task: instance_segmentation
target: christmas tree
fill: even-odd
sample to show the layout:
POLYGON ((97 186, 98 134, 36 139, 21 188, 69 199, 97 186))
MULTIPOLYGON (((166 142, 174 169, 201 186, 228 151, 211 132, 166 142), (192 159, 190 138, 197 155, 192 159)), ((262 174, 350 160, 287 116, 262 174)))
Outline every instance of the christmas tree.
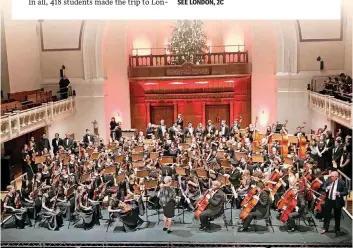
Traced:
POLYGON ((191 62, 193 63, 202 62, 202 56, 196 56, 196 54, 201 54, 207 52, 208 48, 206 44, 206 36, 203 29, 203 22, 198 20, 179 20, 173 30, 172 36, 170 40, 168 45, 168 49, 172 55, 181 55, 176 57, 172 64, 182 64, 185 62, 191 62))

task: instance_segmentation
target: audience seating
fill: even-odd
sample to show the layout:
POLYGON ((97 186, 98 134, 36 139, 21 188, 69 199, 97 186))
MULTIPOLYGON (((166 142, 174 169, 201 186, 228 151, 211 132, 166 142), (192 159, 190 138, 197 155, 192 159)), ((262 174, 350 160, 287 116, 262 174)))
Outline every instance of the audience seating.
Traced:
POLYGON ((1 106, 1 115, 4 115, 6 113, 12 112, 16 110, 22 110, 37 106, 54 100, 52 96, 52 91, 46 92, 42 90, 33 90, 31 91, 27 91, 12 93, 8 93, 8 99, 10 99, 6 102, 3 102, 1 106))

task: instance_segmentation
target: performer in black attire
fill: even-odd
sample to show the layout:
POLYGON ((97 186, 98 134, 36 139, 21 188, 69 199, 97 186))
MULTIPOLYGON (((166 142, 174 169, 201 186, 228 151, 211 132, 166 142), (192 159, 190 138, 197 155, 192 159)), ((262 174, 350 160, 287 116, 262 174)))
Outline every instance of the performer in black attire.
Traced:
POLYGON ((117 123, 114 117, 112 117, 110 123, 110 136, 114 142, 115 139, 115 131, 118 124, 117 123))
POLYGON ((287 223, 288 231, 289 232, 293 232, 298 229, 298 228, 295 223, 295 219, 302 217, 306 215, 308 211, 307 206, 306 200, 305 200, 303 192, 299 192, 297 198, 297 207, 298 209, 289 214, 287 223))
MULTIPOLYGON (((248 229, 251 223, 255 216, 256 217, 260 218, 266 215, 267 208, 270 203, 270 200, 268 192, 264 191, 262 191, 259 196, 259 200, 258 203, 253 209, 244 220, 242 229, 239 231, 248 231, 248 229)), ((263 190, 265 186, 264 186, 263 182, 260 181, 256 183, 257 187, 263 190)))
POLYGON ((326 191, 326 196, 325 203, 323 211, 324 211, 324 228, 321 232, 322 235, 328 232, 330 221, 332 209, 334 209, 335 227, 335 232, 338 237, 340 233, 340 224, 342 208, 345 204, 344 197, 348 195, 348 191, 346 187, 345 181, 338 178, 338 171, 334 171, 330 173, 330 178, 327 179, 321 188, 326 191))
POLYGON ((151 123, 148 123, 148 125, 146 129, 146 139, 151 139, 152 137, 153 134, 154 136, 154 128, 153 128, 151 123))
POLYGON ((174 188, 170 187, 172 182, 172 178, 170 176, 166 176, 164 179, 164 185, 162 185, 160 190, 158 194, 160 204, 163 208, 164 218, 164 226, 163 231, 167 231, 167 233, 171 233, 172 232, 170 226, 171 228, 172 219, 174 216, 175 205, 176 205, 175 201, 176 193, 174 188))
POLYGON ((178 114, 178 117, 176 122, 178 126, 179 124, 182 130, 183 128, 183 121, 182 114, 178 114))
POLYGON ((11 185, 10 185, 6 187, 8 192, 6 195, 4 201, 4 209, 5 213, 13 214, 15 217, 16 228, 23 229, 24 229, 25 223, 25 222, 29 223, 30 226, 32 226, 27 214, 27 210, 26 208, 22 208, 21 203, 20 193, 16 192, 15 188, 11 185))
POLYGON ((144 221, 139 217, 138 212, 134 210, 131 206, 124 202, 119 200, 118 197, 119 188, 117 187, 111 187, 109 190, 110 195, 110 199, 108 208, 108 212, 114 216, 114 217, 118 217, 119 216, 124 225, 124 229, 133 230, 134 230, 140 226, 141 226, 144 221))
POLYGON ((324 141, 324 137, 322 133, 320 136, 320 140, 317 145, 318 161, 318 168, 319 168, 323 171, 325 171, 327 168, 327 157, 325 153, 327 150, 326 146, 326 142, 324 141))
POLYGON ((212 193, 212 198, 209 194, 205 197, 207 197, 209 201, 209 203, 207 207, 200 215, 200 221, 201 223, 200 230, 205 230, 208 228, 208 224, 209 218, 213 217, 219 214, 224 208, 224 203, 226 199, 226 196, 224 192, 220 189, 221 185, 222 184, 218 181, 213 181, 212 183, 212 187, 210 190, 211 195, 212 193))
POLYGON ((60 91, 60 99, 67 99, 68 97, 68 86, 70 85, 70 81, 69 80, 66 76, 65 74, 61 79, 59 83, 60 91))
POLYGON ((58 152, 59 148, 59 146, 63 146, 63 141, 60 137, 59 139, 59 134, 57 133, 56 132, 55 137, 52 141, 53 153, 56 154, 58 152))
POLYGON ((38 147, 40 152, 44 152, 43 151, 45 147, 48 151, 48 153, 51 149, 49 140, 46 138, 46 134, 44 133, 43 132, 42 138, 39 142, 38 147))

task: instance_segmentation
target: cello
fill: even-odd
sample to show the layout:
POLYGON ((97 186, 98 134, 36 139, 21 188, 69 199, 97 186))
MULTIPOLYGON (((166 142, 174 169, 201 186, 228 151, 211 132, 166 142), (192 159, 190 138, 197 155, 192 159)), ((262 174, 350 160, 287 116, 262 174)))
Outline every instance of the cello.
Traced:
POLYGON ((297 207, 298 200, 297 199, 297 192, 294 197, 290 200, 287 203, 282 209, 283 211, 280 217, 280 220, 285 223, 288 221, 289 214, 293 212, 297 207))
POLYGON ((212 196, 212 190, 210 189, 208 189, 204 194, 200 200, 196 202, 196 209, 194 213, 194 218, 198 219, 200 215, 207 207, 209 203, 209 199, 207 198, 208 194, 211 198, 212 196))
POLYGON ((258 203, 260 194, 264 191, 263 190, 259 190, 257 194, 252 196, 250 200, 245 204, 240 213, 239 219, 245 220, 248 215, 253 209, 257 204, 258 203))
POLYGON ((242 201, 240 205, 242 207, 243 207, 250 201, 253 196, 257 193, 258 189, 256 186, 252 185, 252 187, 248 192, 246 196, 242 201))
MULTIPOLYGON (((298 136, 299 142, 299 149, 298 154, 301 159, 305 158, 307 150, 306 145, 307 145, 307 141, 305 136, 302 133, 299 138, 298 136)), ((303 129, 305 127, 306 123, 305 121, 303 124, 304 125, 299 128, 303 129)))
POLYGON ((291 189, 288 189, 278 202, 277 205, 277 209, 279 210, 283 210, 283 209, 292 199, 296 197, 297 191, 297 190, 293 188, 289 188, 291 189))

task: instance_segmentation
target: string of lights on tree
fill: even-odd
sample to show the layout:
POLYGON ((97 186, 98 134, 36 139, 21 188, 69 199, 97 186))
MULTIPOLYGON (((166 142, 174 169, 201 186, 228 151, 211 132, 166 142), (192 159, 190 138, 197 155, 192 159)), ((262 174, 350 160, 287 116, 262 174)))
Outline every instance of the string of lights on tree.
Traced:
POLYGON ((175 57, 170 63, 180 65, 186 62, 197 63, 202 63, 202 57, 196 54, 202 54, 208 51, 208 48, 206 42, 207 38, 204 31, 203 22, 198 20, 178 20, 175 27, 173 29, 172 36, 167 47, 171 55, 181 55, 175 57))

